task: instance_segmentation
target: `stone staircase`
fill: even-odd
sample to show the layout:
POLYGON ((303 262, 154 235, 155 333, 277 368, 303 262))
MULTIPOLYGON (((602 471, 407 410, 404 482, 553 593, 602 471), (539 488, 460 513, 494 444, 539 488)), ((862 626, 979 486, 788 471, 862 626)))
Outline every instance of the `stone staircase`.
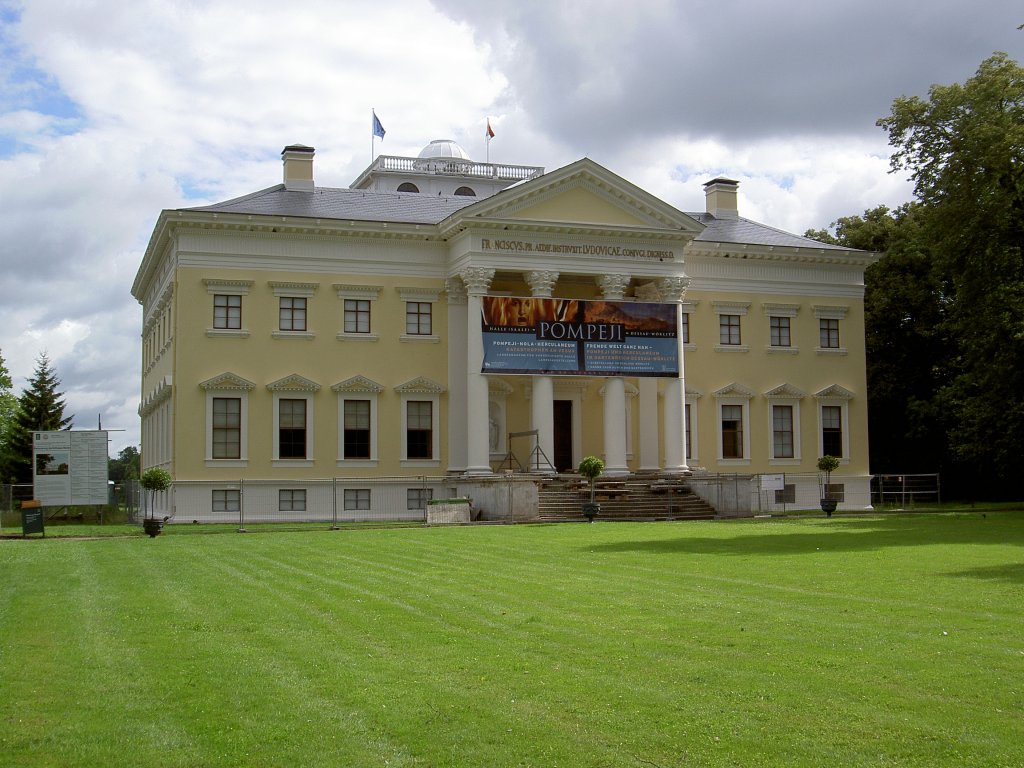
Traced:
MULTIPOLYGON (((595 500, 602 508, 598 520, 615 521, 707 520, 716 518, 715 510, 692 491, 685 479, 677 478, 630 476, 623 479, 599 478, 595 486, 595 500)), ((560 476, 543 482, 539 488, 538 522, 584 521, 582 505, 589 500, 589 484, 577 477, 560 476)))

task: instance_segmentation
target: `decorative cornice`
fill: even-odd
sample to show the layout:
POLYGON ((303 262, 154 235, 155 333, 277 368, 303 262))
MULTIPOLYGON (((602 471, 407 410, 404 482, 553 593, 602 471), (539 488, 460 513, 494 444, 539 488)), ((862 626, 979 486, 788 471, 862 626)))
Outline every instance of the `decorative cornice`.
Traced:
POLYGON ((849 400, 855 396, 852 392, 837 384, 834 384, 815 393, 814 396, 816 399, 849 400))
POLYGON ((379 393, 384 390, 384 386, 361 375, 358 375, 332 385, 331 388, 334 392, 341 393, 379 393))
POLYGON ((351 299, 374 300, 378 299, 383 286, 375 285, 347 284, 334 284, 333 287, 339 299, 351 299))
POLYGON ((394 387, 394 391, 403 394, 438 394, 443 393, 447 390, 443 385, 428 378, 424 377, 417 377, 394 387))
POLYGON ((735 382, 733 382, 714 392, 713 396, 717 398, 734 397, 739 397, 749 399, 755 396, 754 392, 748 388, 735 382))
POLYGON ((235 280, 211 278, 204 278, 203 282, 206 286, 208 294, 217 294, 247 295, 255 282, 252 280, 235 280))
POLYGON ((255 384, 231 372, 225 372, 199 383, 200 388, 208 391, 213 390, 254 390, 255 384))
POLYGON ((319 286, 319 283, 290 282, 282 281, 268 281, 268 285, 272 288, 275 296, 312 296, 319 286))
POLYGON ((395 290, 398 294, 401 300, 406 301, 435 302, 439 299, 441 289, 426 287, 396 287, 395 290))
POLYGON ((807 393, 788 383, 784 383, 764 393, 765 397, 776 399, 799 399, 805 397, 807 393))
POLYGON ((814 316, 819 319, 844 319, 849 311, 849 307, 840 305, 813 305, 814 316))
POLYGON ((719 314, 740 315, 746 315, 750 306, 750 302, 724 301, 714 300, 712 304, 715 313, 719 314))
POLYGON ((275 391, 294 391, 317 392, 321 387, 321 385, 297 374, 294 373, 266 385, 268 390, 275 391))
POLYGON ((762 303, 762 308, 765 315, 769 317, 773 316, 780 317, 796 317, 800 308, 800 304, 776 303, 762 303))

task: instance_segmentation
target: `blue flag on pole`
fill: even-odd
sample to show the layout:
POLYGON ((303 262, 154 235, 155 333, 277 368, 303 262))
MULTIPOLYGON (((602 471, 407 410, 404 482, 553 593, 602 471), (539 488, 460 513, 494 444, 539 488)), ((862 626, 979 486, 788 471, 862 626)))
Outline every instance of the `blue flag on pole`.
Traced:
POLYGON ((372 112, 372 135, 379 137, 383 140, 385 135, 385 130, 375 112, 372 112))

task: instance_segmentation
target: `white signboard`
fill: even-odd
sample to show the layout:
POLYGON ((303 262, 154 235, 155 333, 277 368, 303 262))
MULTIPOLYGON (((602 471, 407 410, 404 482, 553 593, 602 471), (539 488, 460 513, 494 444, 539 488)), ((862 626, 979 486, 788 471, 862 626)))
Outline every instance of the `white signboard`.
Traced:
POLYGON ((77 505, 108 504, 108 440, 106 431, 46 431, 34 433, 33 454, 33 468, 34 498, 40 501, 43 507, 77 505))
POLYGON ((781 491, 785 489, 785 474, 763 474, 761 477, 761 489, 764 491, 781 491))

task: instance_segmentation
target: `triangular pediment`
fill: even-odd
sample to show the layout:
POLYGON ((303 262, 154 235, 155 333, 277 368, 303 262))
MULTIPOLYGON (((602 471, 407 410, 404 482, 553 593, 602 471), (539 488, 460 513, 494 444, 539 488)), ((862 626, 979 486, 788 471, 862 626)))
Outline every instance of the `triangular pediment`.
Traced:
POLYGON ((714 397, 719 398, 727 397, 742 398, 752 398, 755 393, 748 388, 735 382, 733 382, 718 390, 713 393, 714 397))
POLYGON ((361 375, 357 375, 350 378, 332 385, 331 389, 336 392, 363 393, 379 393, 383 391, 384 387, 380 384, 361 375))
POLYGON ((461 210, 441 224, 442 229, 455 229, 476 225, 493 225, 511 229, 542 229, 549 232, 562 228, 573 231, 655 233, 663 236, 668 232, 694 237, 705 228, 700 222, 587 158, 567 166, 523 182, 461 210))
POLYGON ((297 374, 292 374, 283 378, 267 384, 267 389, 274 391, 296 391, 317 392, 321 385, 297 374))
POLYGON ((837 384, 834 384, 815 393, 815 398, 820 399, 835 399, 848 400, 854 397, 852 392, 837 384))
POLYGON ((784 383, 764 393, 767 398, 784 398, 799 399, 805 397, 806 393, 791 384, 784 383))
POLYGON ((199 383, 199 386, 205 390, 251 390, 255 388, 255 384, 231 372, 225 372, 199 383))
POLYGON ((442 385, 426 377, 417 377, 395 387, 395 391, 402 394, 439 394, 445 392, 446 388, 442 385))

